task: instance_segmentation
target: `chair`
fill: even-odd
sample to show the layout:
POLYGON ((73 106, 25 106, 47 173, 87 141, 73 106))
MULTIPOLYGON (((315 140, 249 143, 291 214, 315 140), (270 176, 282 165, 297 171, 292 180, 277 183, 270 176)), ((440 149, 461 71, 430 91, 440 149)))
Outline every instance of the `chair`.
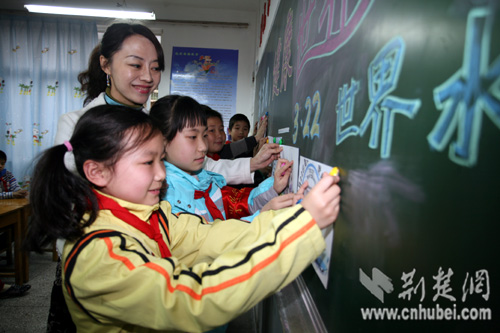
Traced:
MULTIPOLYGON (((12 234, 13 234, 11 228, 0 229, 0 260, 6 260, 6 265, 9 266, 13 264, 13 254, 12 241, 13 243, 12 234)), ((42 250, 45 252, 52 252, 52 261, 57 262, 58 260, 58 254, 56 248, 56 242, 54 241, 50 247, 42 250)))
POLYGON ((13 243, 12 234, 12 229, 11 227, 7 227, 5 228, 0 229, 0 254, 6 253, 4 254, 6 255, 0 255, 0 260, 6 260, 7 267, 13 264, 13 256, 12 241, 13 243))
POLYGON ((49 248, 44 249, 44 252, 52 252, 52 261, 57 262, 58 260, 58 254, 56 248, 56 243, 55 241, 51 244, 53 245, 49 248))

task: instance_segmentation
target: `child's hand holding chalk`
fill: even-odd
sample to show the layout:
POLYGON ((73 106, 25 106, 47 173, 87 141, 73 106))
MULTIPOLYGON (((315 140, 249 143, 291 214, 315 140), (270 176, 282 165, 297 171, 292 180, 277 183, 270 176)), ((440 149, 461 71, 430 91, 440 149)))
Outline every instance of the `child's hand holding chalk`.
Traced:
POLYGON ((292 193, 287 193, 289 194, 280 195, 272 199, 267 203, 259 210, 262 212, 268 210, 276 210, 292 206, 294 201, 294 194, 292 193))
POLYGON ((258 152, 255 156, 250 159, 250 171, 253 172, 257 170, 262 169, 266 167, 274 161, 278 159, 283 148, 277 144, 269 143, 263 146, 258 152))
POLYGON ((320 228, 324 228, 333 223, 336 219, 338 215, 340 206, 340 188, 337 184, 339 180, 339 176, 329 177, 327 173, 324 173, 322 178, 318 182, 304 198, 301 203, 304 208, 310 213, 320 228))
MULTIPOLYGON (((338 167, 334 167, 330 170, 329 174, 330 176, 337 177, 339 176, 339 169, 338 167)), ((301 187, 297 193, 298 195, 301 189, 302 189, 302 195, 304 192, 305 188, 307 188, 307 185, 303 190, 302 188, 304 185, 305 184, 307 184, 307 181, 301 186, 301 187)), ((296 201, 296 204, 300 204, 301 203, 303 199, 303 194, 302 197, 297 200, 299 201, 296 201)), ((323 174, 326 175, 326 173, 323 174)))
POLYGON ((300 187, 296 194, 295 192, 294 199, 294 204, 300 204, 302 201, 304 197, 304 193, 305 191, 308 187, 308 181, 306 180, 300 187))
POLYGON ((289 161, 285 159, 278 159, 276 169, 274 175, 274 186, 273 186, 275 190, 278 194, 282 192, 286 187, 288 184, 289 179, 292 169, 293 161, 289 161))
POLYGON ((335 177, 339 175, 339 168, 337 167, 333 167, 330 172, 329 175, 330 173, 330 175, 335 177))
POLYGON ((261 120, 258 127, 257 131, 255 135, 255 139, 258 141, 262 138, 266 136, 267 125, 268 121, 267 116, 264 116, 261 120))
MULTIPOLYGON (((281 162, 280 168, 281 166, 282 170, 283 168, 286 164, 286 162, 281 162)), ((285 174, 284 170, 281 174, 281 176, 284 176, 285 174)))
POLYGON ((266 138, 261 138, 258 142, 257 146, 254 148, 253 153, 254 156, 258 154, 257 153, 261 150, 260 149, 267 143, 265 142, 269 140, 266 138))

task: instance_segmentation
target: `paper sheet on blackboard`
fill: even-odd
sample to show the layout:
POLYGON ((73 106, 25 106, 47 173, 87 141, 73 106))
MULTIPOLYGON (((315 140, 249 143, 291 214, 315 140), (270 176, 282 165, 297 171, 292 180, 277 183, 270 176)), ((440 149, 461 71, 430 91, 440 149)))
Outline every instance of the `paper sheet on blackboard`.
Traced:
POLYGON ((298 187, 297 186, 299 170, 299 148, 290 146, 282 145, 283 150, 280 154, 280 158, 283 158, 293 162, 292 171, 287 188, 284 191, 284 193, 293 193, 297 192, 298 187))
MULTIPOLYGON (((304 193, 307 194, 312 187, 321 179, 321 175, 325 172, 329 173, 332 167, 322 163, 300 156, 299 168, 299 173, 297 187, 298 189, 307 179, 308 186, 304 193)), ((334 232, 333 226, 332 225, 322 230, 322 233, 326 243, 326 249, 313 263, 313 267, 326 290, 328 282, 331 253, 333 244, 334 232)))
MULTIPOLYGON (((293 161, 292 172, 289 179, 288 185, 283 192, 283 194, 290 193, 295 193, 298 188, 297 186, 299 170, 299 148, 285 145, 280 145, 283 149, 281 153, 280 152, 280 157, 288 160, 293 161)), ((273 176, 276 167, 277 161, 273 161, 272 166, 272 172, 273 176)), ((268 137, 272 140, 274 138, 272 137, 268 137)))

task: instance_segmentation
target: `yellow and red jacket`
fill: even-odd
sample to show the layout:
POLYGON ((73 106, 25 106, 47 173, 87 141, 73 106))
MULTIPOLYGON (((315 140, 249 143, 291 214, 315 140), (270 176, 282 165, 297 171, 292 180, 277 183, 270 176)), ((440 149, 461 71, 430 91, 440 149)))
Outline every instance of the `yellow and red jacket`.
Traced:
POLYGON ((171 205, 165 200, 154 206, 134 204, 110 197, 146 223, 153 212, 160 209, 160 231, 171 253, 170 257, 162 258, 157 242, 125 222, 117 218, 108 210, 101 210, 96 221, 85 230, 85 235, 75 241, 64 242, 62 259, 64 295, 73 320, 80 332, 135 332, 178 331, 201 332, 220 326, 247 311, 263 299, 293 281, 326 247, 320 230, 310 214, 300 205, 278 211, 267 211, 258 215, 252 224, 237 220, 216 221, 210 225, 199 216, 186 213, 177 216, 171 213, 171 205))

